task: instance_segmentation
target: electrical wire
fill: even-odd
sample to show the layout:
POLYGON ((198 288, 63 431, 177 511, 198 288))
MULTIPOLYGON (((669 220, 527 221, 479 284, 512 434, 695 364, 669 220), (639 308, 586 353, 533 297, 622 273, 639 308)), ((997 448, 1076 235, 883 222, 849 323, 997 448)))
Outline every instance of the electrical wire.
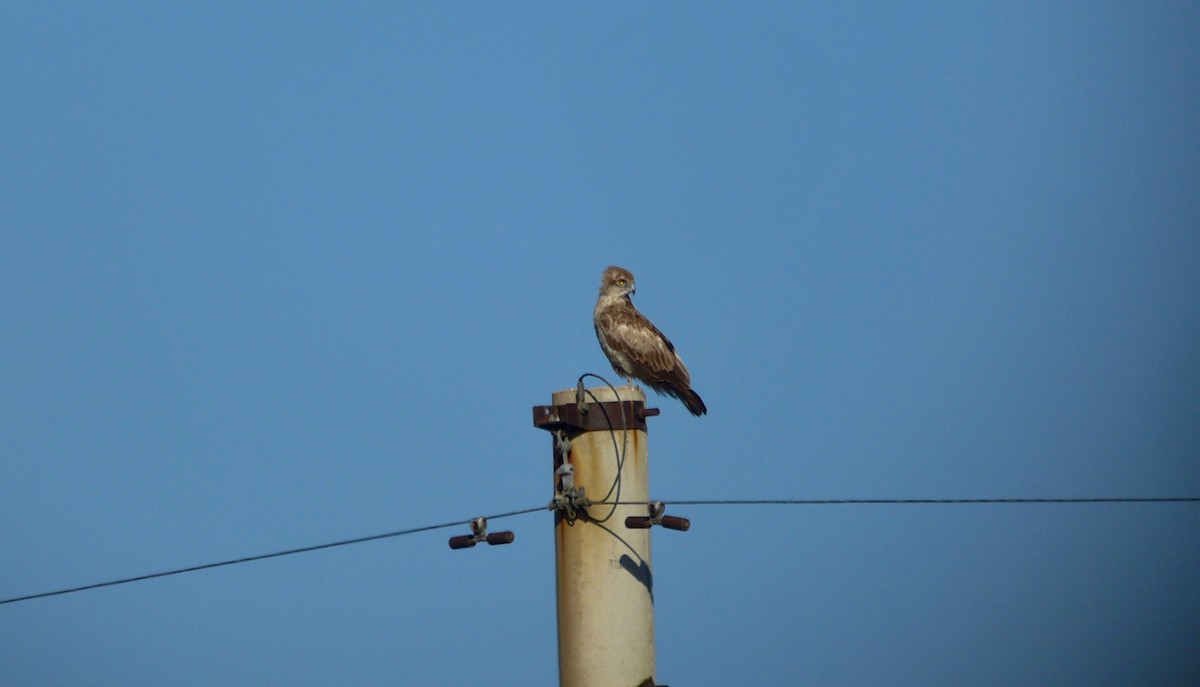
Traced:
MULTIPOLYGON (((753 506, 778 505, 819 506, 836 505, 953 505, 976 504, 1041 504, 1200 503, 1200 497, 1053 497, 1047 498, 866 499, 707 499, 663 500, 664 504, 680 506, 753 506)), ((17 597, 0 599, 2 605, 114 586, 194 572, 369 542, 470 524, 470 519, 418 527, 315 545, 209 563, 17 597)), ((549 510, 547 505, 485 516, 486 520, 495 520, 549 510)), ((615 512, 617 506, 649 505, 655 501, 612 501, 592 503, 613 507, 606 520, 615 512)))
MULTIPOLYGON (((290 549, 269 553, 192 566, 52 591, 4 599, 0 600, 1 605, 119 585, 252 562, 397 537, 470 524, 469 519, 407 529, 321 544, 290 549)), ((548 510, 547 505, 493 515, 484 517, 488 520, 494 520, 548 510)))
MULTIPOLYGON (((591 397, 601 410, 607 425, 610 436, 613 442, 617 468, 614 480, 605 496, 598 502, 592 503, 605 503, 616 492, 615 501, 620 503, 620 493, 628 440, 628 420, 626 416, 624 404, 614 385, 605 378, 597 374, 588 372, 580 376, 577 381, 578 387, 591 397), (604 406, 590 389, 584 389, 582 385, 584 378, 592 377, 602 382, 611 390, 621 413, 622 439, 618 449, 615 429, 612 420, 604 406)), ((598 523, 607 522, 615 513, 616 505, 604 518, 593 520, 598 523)))

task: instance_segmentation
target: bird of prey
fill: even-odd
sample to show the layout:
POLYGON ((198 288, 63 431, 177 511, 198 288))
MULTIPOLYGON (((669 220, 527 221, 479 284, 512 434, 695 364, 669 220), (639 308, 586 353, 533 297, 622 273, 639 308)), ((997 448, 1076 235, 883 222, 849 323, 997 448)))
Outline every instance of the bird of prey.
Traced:
POLYGON ((616 373, 629 381, 634 377, 657 392, 681 400, 692 414, 698 416, 705 414, 707 409, 700 396, 690 388, 690 375, 674 346, 651 322, 634 307, 630 297, 635 292, 634 275, 626 269, 610 266, 603 272, 599 297, 594 310, 594 327, 601 347, 616 373))

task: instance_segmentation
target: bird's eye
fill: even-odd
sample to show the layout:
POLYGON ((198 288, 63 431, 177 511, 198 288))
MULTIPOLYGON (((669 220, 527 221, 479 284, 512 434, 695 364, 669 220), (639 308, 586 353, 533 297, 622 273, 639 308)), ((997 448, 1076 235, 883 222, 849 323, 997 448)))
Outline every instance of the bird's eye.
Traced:
POLYGON ((618 279, 617 278, 616 284, 619 286, 625 286, 626 284, 626 280, 622 278, 618 279))

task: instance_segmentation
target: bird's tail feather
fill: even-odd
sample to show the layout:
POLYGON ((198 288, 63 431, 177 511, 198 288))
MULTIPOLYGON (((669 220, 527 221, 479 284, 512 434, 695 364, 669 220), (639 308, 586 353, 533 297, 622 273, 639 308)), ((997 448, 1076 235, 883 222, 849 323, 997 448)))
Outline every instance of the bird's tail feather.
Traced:
POLYGON ((706 414, 707 410, 706 406, 700 396, 694 390, 688 389, 680 394, 680 399, 694 416, 700 416, 706 414))

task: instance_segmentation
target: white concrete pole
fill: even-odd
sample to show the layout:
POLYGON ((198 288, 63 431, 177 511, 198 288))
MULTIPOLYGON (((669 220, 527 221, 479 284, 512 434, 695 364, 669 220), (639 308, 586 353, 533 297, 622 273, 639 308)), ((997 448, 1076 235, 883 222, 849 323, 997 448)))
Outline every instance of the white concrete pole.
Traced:
MULTIPOLYGON (((619 506, 593 504, 572 522, 565 511, 556 511, 555 523, 560 686, 565 687, 635 687, 641 684, 654 684, 655 664, 653 609, 653 582, 650 558, 650 529, 626 529, 625 517, 647 515, 647 505, 619 506)), ((593 429, 573 435, 567 459, 574 469, 574 485, 585 488, 585 496, 592 501, 648 501, 647 433, 641 429, 622 430, 620 413, 608 410, 615 431, 593 429)), ((644 407, 645 393, 633 387, 617 387, 619 398, 606 386, 590 389, 588 419, 593 428, 601 409, 594 401, 635 401, 644 407)), ((576 389, 553 393, 555 407, 576 403, 576 389)))

